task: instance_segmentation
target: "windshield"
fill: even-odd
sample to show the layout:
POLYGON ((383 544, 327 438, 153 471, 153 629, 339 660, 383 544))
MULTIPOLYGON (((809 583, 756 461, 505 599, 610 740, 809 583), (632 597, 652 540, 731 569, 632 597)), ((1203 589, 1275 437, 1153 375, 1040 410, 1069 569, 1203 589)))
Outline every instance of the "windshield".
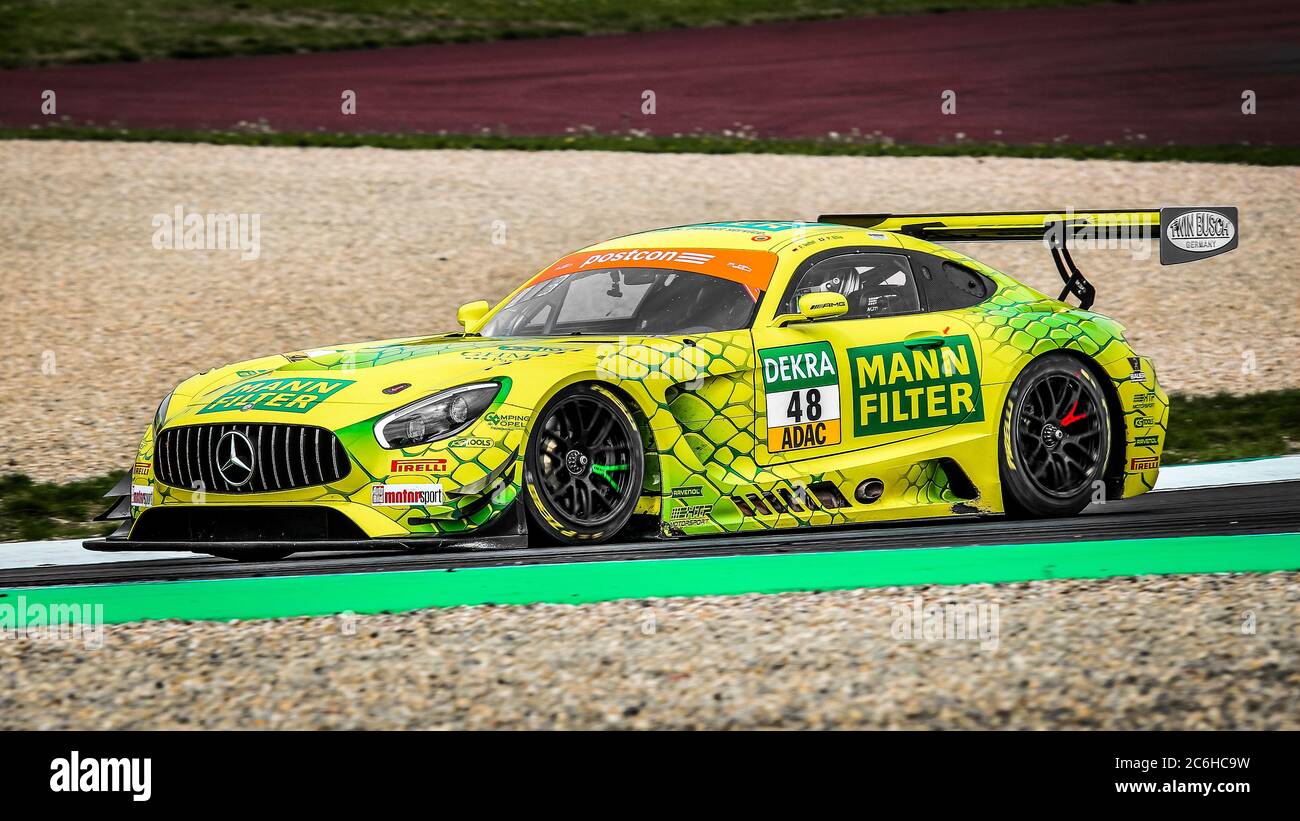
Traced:
POLYGON ((530 285, 509 301, 481 329, 482 337, 557 336, 579 334, 621 335, 666 335, 703 333, 744 328, 751 322, 757 303, 757 295, 740 283, 694 272, 649 268, 609 268, 558 275, 530 285))

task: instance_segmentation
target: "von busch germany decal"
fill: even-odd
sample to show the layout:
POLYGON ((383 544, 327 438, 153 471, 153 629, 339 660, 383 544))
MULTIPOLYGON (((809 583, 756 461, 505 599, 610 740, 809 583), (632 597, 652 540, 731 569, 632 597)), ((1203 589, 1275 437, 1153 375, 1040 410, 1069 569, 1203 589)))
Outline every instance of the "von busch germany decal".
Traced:
POLYGON ((829 343, 819 342, 769 349, 760 351, 764 377, 769 453, 836 444, 841 441, 839 383, 834 354, 829 343))
POLYGON ((353 383, 352 380, 328 379, 262 379, 234 386, 203 408, 199 413, 212 413, 239 410, 256 410, 298 413, 305 413, 313 407, 353 383))
POLYGON ((858 347, 847 350, 852 379, 855 436, 863 436, 981 421, 984 417, 978 366, 969 336, 944 337, 941 346, 910 348, 901 342, 858 347))

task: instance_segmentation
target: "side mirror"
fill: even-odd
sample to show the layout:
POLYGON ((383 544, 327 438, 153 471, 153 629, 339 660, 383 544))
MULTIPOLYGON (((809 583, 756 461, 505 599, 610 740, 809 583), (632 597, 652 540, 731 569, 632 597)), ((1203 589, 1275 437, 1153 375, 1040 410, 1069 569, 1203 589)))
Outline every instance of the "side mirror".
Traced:
POLYGON ((457 311, 457 320, 460 325, 467 330, 472 326, 476 324, 488 313, 491 308, 490 303, 484 299, 463 304, 457 311))
POLYGON ((775 323, 779 328, 796 322, 814 321, 841 316, 848 313, 848 301, 843 295, 836 293, 808 293, 801 296, 798 302, 798 313, 781 315, 775 318, 775 323))

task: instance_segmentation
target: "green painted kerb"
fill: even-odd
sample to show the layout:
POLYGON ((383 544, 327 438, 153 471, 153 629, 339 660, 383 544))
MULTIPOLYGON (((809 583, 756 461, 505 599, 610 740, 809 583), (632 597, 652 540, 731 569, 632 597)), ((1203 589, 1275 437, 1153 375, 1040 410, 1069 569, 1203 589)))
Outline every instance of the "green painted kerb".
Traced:
POLYGON ((923 584, 997 583, 1058 578, 1098 578, 1133 575, 1220 572, 1265 572, 1300 569, 1300 533, 983 546, 650 560, 369 573, 0 590, 0 605, 22 596, 28 608, 64 604, 102 604, 105 622, 118 623, 149 619, 224 620, 412 610, 429 607, 488 604, 583 603, 630 598, 767 593, 923 584))

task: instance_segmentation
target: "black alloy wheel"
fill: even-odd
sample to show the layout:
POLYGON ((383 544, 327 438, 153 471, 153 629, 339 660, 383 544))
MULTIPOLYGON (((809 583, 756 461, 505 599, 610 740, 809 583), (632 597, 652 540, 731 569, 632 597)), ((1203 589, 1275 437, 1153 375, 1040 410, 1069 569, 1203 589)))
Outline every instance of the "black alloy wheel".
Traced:
POLYGON ((1041 516, 1078 513, 1091 501, 1104 477, 1111 450, 1111 423, 1105 394, 1091 372, 1077 360, 1065 354, 1049 354, 1029 364, 1012 385, 1002 423, 1001 468, 1007 512, 1041 516))
POLYGON ((628 410, 611 394, 596 386, 579 386, 565 391, 548 403, 536 420, 526 456, 526 477, 528 488, 525 497, 532 520, 552 539, 567 543, 604 541, 615 535, 628 521, 640 496, 644 460, 640 435, 628 410))

